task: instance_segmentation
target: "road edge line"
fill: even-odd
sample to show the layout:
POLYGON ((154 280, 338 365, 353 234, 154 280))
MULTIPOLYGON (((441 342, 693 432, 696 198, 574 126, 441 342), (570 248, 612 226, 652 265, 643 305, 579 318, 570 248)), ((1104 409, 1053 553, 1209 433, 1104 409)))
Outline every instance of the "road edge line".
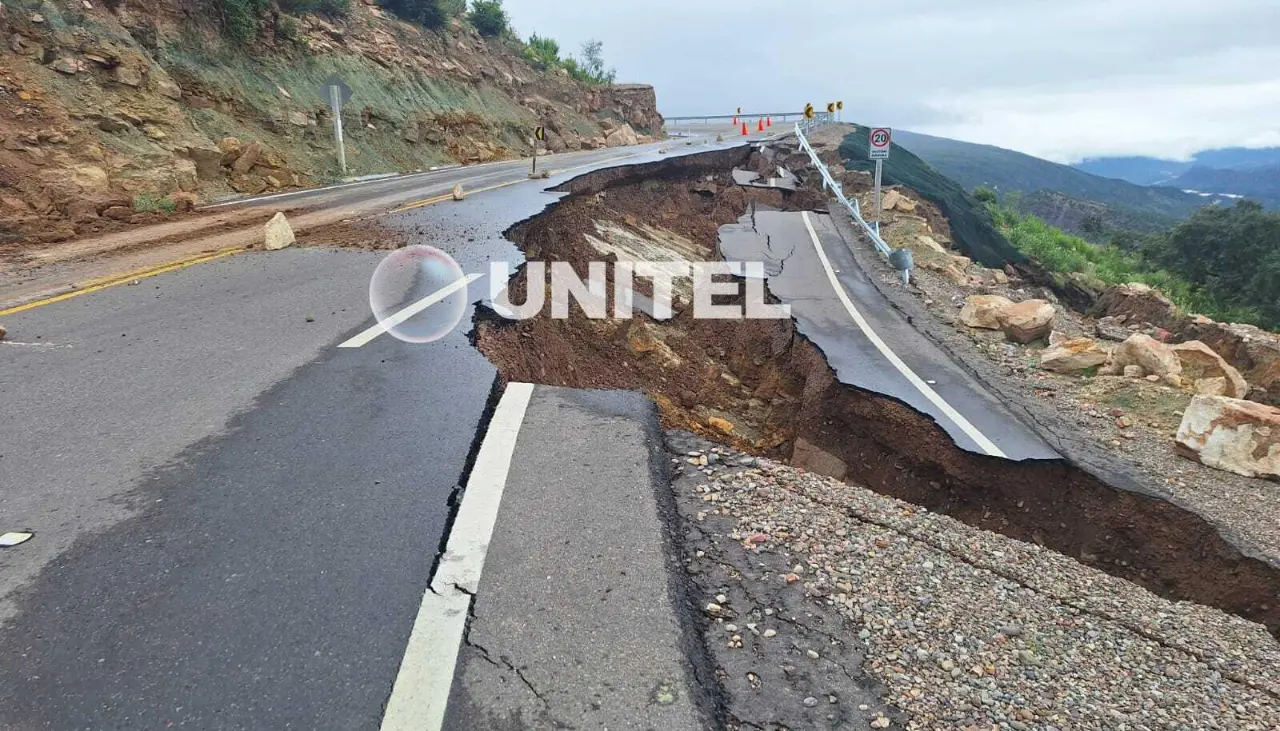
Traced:
POLYGON ((802 211, 801 216, 812 243, 831 284, 842 304, 861 330, 877 349, 915 388, 985 452, 991 456, 1007 459, 1007 455, 915 373, 889 347, 872 328, 870 324, 854 305, 840 283, 813 227, 807 211, 802 211))
POLYGON ((357 348, 362 347, 393 327, 401 323, 454 293, 465 288, 484 275, 477 273, 472 273, 452 282, 433 293, 409 305, 382 321, 378 322, 338 345, 337 348, 357 348))
POLYGON ((534 388, 533 383, 509 382, 490 421, 469 476, 440 566, 423 596, 384 714, 379 731, 439 731, 443 724, 460 648, 465 634, 471 602, 476 591, 498 515, 515 447, 534 388))

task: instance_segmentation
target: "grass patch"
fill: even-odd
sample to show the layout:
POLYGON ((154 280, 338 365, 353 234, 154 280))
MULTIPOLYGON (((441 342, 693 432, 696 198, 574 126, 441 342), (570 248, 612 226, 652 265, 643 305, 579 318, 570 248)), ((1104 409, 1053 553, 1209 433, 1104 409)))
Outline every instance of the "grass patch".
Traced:
POLYGON ((1257 323, 1257 312, 1224 304, 1187 280, 1151 264, 1138 252, 1128 253, 1107 244, 1095 244, 1050 225, 1033 215, 1021 212, 1010 205, 989 204, 997 228, 1014 247, 1055 275, 1066 276, 1079 273, 1092 285, 1112 286, 1129 282, 1141 282, 1160 290, 1184 311, 1204 314, 1218 321, 1257 323))
POLYGON ((148 194, 143 194, 135 197, 133 206, 135 211, 139 213, 143 213, 162 212, 166 214, 171 214, 175 212, 177 206, 175 201, 167 197, 148 194))

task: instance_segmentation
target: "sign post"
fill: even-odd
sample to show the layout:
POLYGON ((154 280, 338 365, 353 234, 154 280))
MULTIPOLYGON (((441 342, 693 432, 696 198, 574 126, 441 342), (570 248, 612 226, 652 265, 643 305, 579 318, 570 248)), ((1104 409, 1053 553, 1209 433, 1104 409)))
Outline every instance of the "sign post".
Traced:
POLYGON ((321 89, 322 93, 330 105, 333 117, 334 134, 338 159, 341 172, 345 177, 347 170, 341 109, 344 104, 350 101, 352 92, 349 86, 339 77, 335 74, 330 76, 325 82, 321 89))
POLYGON ((869 133, 869 158, 876 161, 874 184, 875 189, 874 198, 874 209, 877 233, 879 233, 879 226, 881 218, 881 186, 883 161, 890 156, 892 132, 890 128, 870 128, 869 133))
POLYGON ((533 156, 531 173, 531 177, 536 177, 537 173, 537 164, 538 142, 545 140, 545 130, 543 126, 536 127, 534 136, 535 140, 533 147, 533 156))
POLYGON ((842 111, 844 107, 843 100, 836 102, 837 117, 837 121, 840 121, 842 118, 842 111))

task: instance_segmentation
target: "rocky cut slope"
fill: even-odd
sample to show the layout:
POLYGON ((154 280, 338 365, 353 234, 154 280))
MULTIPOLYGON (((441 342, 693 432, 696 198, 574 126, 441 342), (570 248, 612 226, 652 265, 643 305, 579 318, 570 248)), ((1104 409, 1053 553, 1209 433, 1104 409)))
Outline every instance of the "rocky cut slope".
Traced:
POLYGON ((452 162, 472 163, 530 153, 533 128, 546 125, 551 151, 628 144, 661 131, 653 87, 639 85, 587 86, 559 72, 539 72, 524 61, 513 41, 484 37, 457 18, 436 32, 397 19, 369 0, 354 3, 342 22, 309 15, 277 22, 248 46, 232 45, 192 0, 0 0, 0 243, 54 241, 104 228, 103 216, 138 220, 190 205, 193 199, 311 185, 339 177, 323 81, 337 73, 354 91, 343 112, 349 175, 415 170, 452 162))

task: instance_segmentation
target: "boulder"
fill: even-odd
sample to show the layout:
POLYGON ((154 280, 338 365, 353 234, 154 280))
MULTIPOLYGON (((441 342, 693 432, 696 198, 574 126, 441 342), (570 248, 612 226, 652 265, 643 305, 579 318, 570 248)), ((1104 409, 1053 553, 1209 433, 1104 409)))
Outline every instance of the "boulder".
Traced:
POLYGON ((187 147, 187 156, 195 163, 197 177, 201 180, 216 180, 221 178, 221 171, 223 152, 218 148, 187 147))
POLYGON ((263 151, 262 145, 256 141, 251 141, 242 151, 232 164, 232 168, 234 173, 242 175, 248 173, 261 156, 263 151))
POLYGON ((1110 356, 1109 352, 1092 339, 1086 338, 1080 338, 1062 341, 1043 351, 1040 357, 1040 365, 1043 369, 1061 373, 1076 373, 1105 364, 1110 356))
POLYGON ((1016 343, 1029 343, 1047 336, 1052 330, 1056 317, 1054 306, 1043 300, 1034 299, 1021 302, 1004 309, 1000 314, 1000 329, 1004 331, 1006 338, 1016 343))
POLYGON ((1271 405, 1280 406, 1280 335, 1268 332, 1251 325, 1219 323, 1202 316, 1195 316, 1188 321, 1177 334, 1183 339, 1201 341, 1238 370, 1258 395, 1250 398, 1260 398, 1271 405))
POLYGON ((1205 393, 1197 382, 1204 380, 1223 379, 1223 389, 1219 395, 1242 400, 1248 395, 1250 387, 1238 370, 1229 364, 1218 354, 1201 341, 1190 341, 1171 346, 1180 361, 1183 377, 1196 384, 1197 393, 1205 393))
POLYGON ((1248 477, 1280 478, 1280 409, 1252 402, 1220 396, 1196 395, 1186 409, 1175 439, 1177 453, 1208 466, 1248 477))
POLYGON ((1102 339, 1117 342, 1122 342, 1129 337, 1131 333, 1123 324, 1124 317, 1106 316, 1098 319, 1095 323, 1094 329, 1097 336, 1102 339))
POLYGON ((141 86, 143 82, 143 70, 132 64, 123 64, 116 66, 113 70, 113 78, 116 83, 136 88, 141 86))
POLYGON ((63 57, 56 60, 50 67, 56 71, 65 75, 75 75, 80 69, 79 63, 75 59, 63 57))
POLYGON ((1116 348, 1113 355, 1113 362, 1122 367, 1134 365, 1139 366, 1149 375, 1164 376, 1181 374, 1181 363, 1178 356, 1169 345, 1160 342, 1143 333, 1134 333, 1116 348))
POLYGON ((179 191, 172 194, 167 198, 174 203, 174 209, 176 213, 185 213, 194 209, 199 203, 199 199, 197 195, 191 192, 183 191, 179 191))
POLYGON ((224 137, 218 141, 217 146, 222 153, 221 164, 225 166, 229 166, 240 156, 243 151, 244 147, 242 143, 238 138, 232 137, 224 137))
POLYGON ((1145 284, 1133 282, 1108 288, 1099 296, 1089 314, 1095 318, 1124 315, 1129 323, 1145 323, 1168 329, 1174 328, 1180 319, 1176 306, 1157 290, 1145 284))
POLYGON ((965 304, 959 315, 960 322, 969 327, 996 330, 1001 329, 1001 313, 1013 306, 1012 301, 1004 297, 996 295, 973 295, 966 298, 965 304))
POLYGON ((286 217, 282 212, 278 212, 264 227, 264 249, 270 251, 282 249, 292 245, 296 240, 293 230, 286 217))
POLYGON ((1134 379, 1142 379, 1147 375, 1145 370, 1142 366, 1130 364, 1132 365, 1116 366, 1121 368, 1121 373, 1124 377, 1134 379))
POLYGON ((637 145, 639 141, 636 133, 629 124, 624 124, 609 133, 605 140, 606 146, 611 148, 615 147, 637 145))

